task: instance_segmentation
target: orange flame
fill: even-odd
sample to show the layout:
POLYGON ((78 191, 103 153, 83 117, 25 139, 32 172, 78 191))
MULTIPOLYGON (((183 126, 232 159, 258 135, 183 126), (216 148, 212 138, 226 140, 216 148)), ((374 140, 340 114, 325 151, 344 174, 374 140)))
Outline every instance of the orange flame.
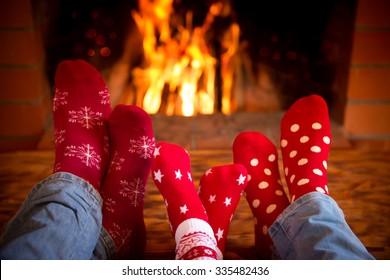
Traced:
MULTIPOLYGON (((221 3, 212 5, 206 18, 204 25, 196 28, 192 28, 192 12, 187 13, 186 26, 179 26, 180 42, 171 36, 169 28, 169 20, 172 9, 172 0, 156 0, 152 2, 148 0, 139 0, 139 12, 132 12, 133 17, 143 37, 143 45, 145 56, 149 66, 144 72, 149 82, 149 87, 144 95, 142 105, 145 111, 151 114, 161 112, 163 103, 166 102, 163 113, 168 115, 179 114, 185 116, 192 116, 198 114, 210 114, 214 113, 215 92, 214 83, 216 72, 215 67, 216 59, 211 56, 206 45, 204 34, 210 26, 214 17, 221 12, 221 3), (156 39, 156 33, 161 35, 156 39), (162 44, 156 44, 159 40, 162 44)), ((229 34, 223 40, 227 47, 227 51, 222 58, 223 93, 222 102, 222 111, 226 114, 231 113, 231 95, 233 80, 233 68, 230 61, 238 48, 239 29, 237 25, 233 25, 229 34)))

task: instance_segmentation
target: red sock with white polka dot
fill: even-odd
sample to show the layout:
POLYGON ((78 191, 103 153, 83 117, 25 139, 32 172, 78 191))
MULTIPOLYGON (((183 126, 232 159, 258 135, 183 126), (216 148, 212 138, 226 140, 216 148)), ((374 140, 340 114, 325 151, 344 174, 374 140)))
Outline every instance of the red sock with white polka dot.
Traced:
POLYGON ((145 111, 136 106, 119 104, 115 107, 109 119, 110 143, 111 156, 101 193, 103 200, 103 226, 108 232, 113 239, 117 249, 116 259, 142 259, 146 243, 146 231, 143 217, 145 187, 150 173, 152 162, 152 157, 155 147, 155 141, 153 131, 151 118, 145 111))
POLYGON ((281 125, 281 141, 280 143, 282 152, 284 172, 291 197, 291 202, 308 193, 317 191, 328 195, 327 178, 327 162, 330 149, 331 137, 331 131, 327 105, 324 99, 317 95, 311 95, 299 99, 289 108, 283 117, 281 125))
POLYGON ((214 167, 205 172, 200 181, 199 192, 199 196, 206 210, 211 227, 213 228, 214 234, 216 236, 219 258, 222 259, 225 251, 225 246, 231 220, 240 200, 243 191, 247 183, 247 171, 245 167, 240 164, 232 164, 228 165, 214 167))
POLYGON ((176 242, 176 259, 217 259, 216 242, 212 229, 208 222, 208 217, 194 186, 191 170, 190 157, 187 151, 181 147, 177 145, 164 142, 160 142, 156 146, 152 168, 152 174, 154 182, 164 198, 167 209, 171 230, 176 242))
POLYGON ((267 259, 271 258, 273 243, 268 233, 268 229, 289 204, 288 199, 284 191, 280 178, 280 174, 278 164, 278 153, 276 147, 269 139, 259 132, 242 132, 234 139, 233 148, 234 162, 244 165, 248 171, 248 183, 245 192, 247 201, 253 213, 255 226, 255 242, 256 250, 260 258, 267 259))
POLYGON ((109 153, 108 126, 108 118, 111 111, 109 93, 104 80, 100 74, 93 66, 82 60, 65 60, 58 65, 55 76, 55 93, 53 103, 54 135, 55 149, 55 157, 54 172, 68 172, 82 178, 87 181, 99 191, 108 161, 109 153))

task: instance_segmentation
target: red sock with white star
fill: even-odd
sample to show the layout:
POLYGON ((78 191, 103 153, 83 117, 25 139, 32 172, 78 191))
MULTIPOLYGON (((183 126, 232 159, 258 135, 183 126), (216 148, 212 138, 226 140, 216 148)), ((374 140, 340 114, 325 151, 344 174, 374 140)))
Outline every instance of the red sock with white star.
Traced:
POLYGON ((54 172, 68 172, 80 177, 87 181, 99 191, 106 168, 109 155, 108 124, 107 126, 108 117, 111 111, 109 93, 104 80, 100 74, 93 66, 82 60, 65 60, 58 65, 55 76, 55 94, 53 102, 54 135, 55 141, 55 157, 54 172))
POLYGON ((102 210, 103 216, 103 226, 108 232, 114 240, 117 250, 117 259, 142 259, 146 243, 146 233, 143 214, 144 206, 144 196, 146 184, 150 173, 152 162, 152 155, 155 148, 155 142, 151 118, 146 112, 137 106, 127 105, 117 105, 114 109, 109 119, 110 142, 111 152, 110 161, 107 170, 102 189, 103 206, 102 210))
POLYGON ((236 137, 233 146, 234 162, 244 165, 248 171, 249 180, 245 191, 247 201, 253 213, 255 226, 255 242, 256 250, 260 258, 267 259, 271 258, 273 243, 268 233, 268 229, 289 204, 288 199, 284 191, 280 178, 280 174, 278 164, 278 155, 276 147, 269 139, 259 132, 243 132, 236 137))
POLYGON ((328 195, 327 178, 327 164, 331 140, 331 131, 327 105, 324 99, 317 95, 311 95, 299 99, 290 107, 282 118, 281 129, 281 142, 280 142, 283 159, 284 172, 291 197, 292 202, 302 196, 308 193, 317 191, 328 195))
POLYGON ((199 189, 199 196, 206 210, 210 224, 216 237, 219 259, 223 259, 227 237, 231 220, 240 200, 243 191, 247 183, 247 171, 245 167, 239 164, 232 164, 228 165, 214 167, 210 169, 201 177, 199 189))
POLYGON ((152 174, 154 182, 161 193, 165 201, 172 232, 176 242, 176 259, 217 259, 216 243, 212 229, 209 224, 207 215, 194 186, 191 171, 190 157, 187 151, 181 147, 177 145, 164 142, 160 142, 156 146, 152 168, 152 174))

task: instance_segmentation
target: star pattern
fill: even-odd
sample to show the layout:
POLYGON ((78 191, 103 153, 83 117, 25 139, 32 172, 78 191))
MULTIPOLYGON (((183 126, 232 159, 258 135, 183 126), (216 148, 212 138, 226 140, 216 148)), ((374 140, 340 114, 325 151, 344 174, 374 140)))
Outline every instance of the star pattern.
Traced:
POLYGON ((153 154, 154 158, 155 158, 160 155, 160 150, 161 146, 157 147, 154 149, 154 153, 153 154))
POLYGON ((186 203, 184 206, 180 206, 180 213, 185 214, 186 214, 187 210, 188 211, 190 210, 188 209, 186 203))
POLYGON ((230 198, 226 197, 224 203, 226 206, 226 207, 232 204, 231 203, 232 198, 230 198))
POLYGON ((160 169, 156 172, 155 170, 154 172, 154 176, 155 180, 159 181, 161 184, 162 178, 162 177, 165 175, 161 174, 161 170, 160 169))
POLYGON ((212 203, 216 201, 216 195, 210 195, 209 198, 208 202, 209 201, 211 203, 212 203))
POLYGON ((224 230, 222 230, 219 228, 218 227, 218 231, 215 235, 217 236, 218 241, 223 238, 223 236, 224 230))
POLYGON ((246 176, 243 176, 241 173, 239 177, 236 181, 238 182, 238 185, 241 185, 245 183, 246 176))
POLYGON ((175 177, 176 175, 175 179, 177 179, 181 180, 182 175, 180 170, 179 168, 176 172, 175 170, 175 177))

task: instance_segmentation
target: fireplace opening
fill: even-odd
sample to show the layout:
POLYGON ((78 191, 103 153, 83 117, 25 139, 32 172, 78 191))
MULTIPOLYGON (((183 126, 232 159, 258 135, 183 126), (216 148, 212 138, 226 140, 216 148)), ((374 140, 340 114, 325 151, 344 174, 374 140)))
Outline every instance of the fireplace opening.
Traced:
POLYGON ((62 0, 46 2, 37 0, 35 6, 41 17, 46 21, 45 40, 47 72, 49 81, 52 85, 56 66, 60 60, 82 58, 93 64, 105 77, 111 92, 113 106, 118 103, 135 104, 142 107, 151 114, 191 116, 218 113, 277 111, 286 109, 299 97, 313 93, 323 96, 328 103, 331 115, 336 121, 343 122, 344 108, 355 15, 356 0, 323 0, 317 1, 301 0, 293 1, 277 0, 273 1, 205 0, 201 1, 179 0, 150 0, 90 1, 62 0))

